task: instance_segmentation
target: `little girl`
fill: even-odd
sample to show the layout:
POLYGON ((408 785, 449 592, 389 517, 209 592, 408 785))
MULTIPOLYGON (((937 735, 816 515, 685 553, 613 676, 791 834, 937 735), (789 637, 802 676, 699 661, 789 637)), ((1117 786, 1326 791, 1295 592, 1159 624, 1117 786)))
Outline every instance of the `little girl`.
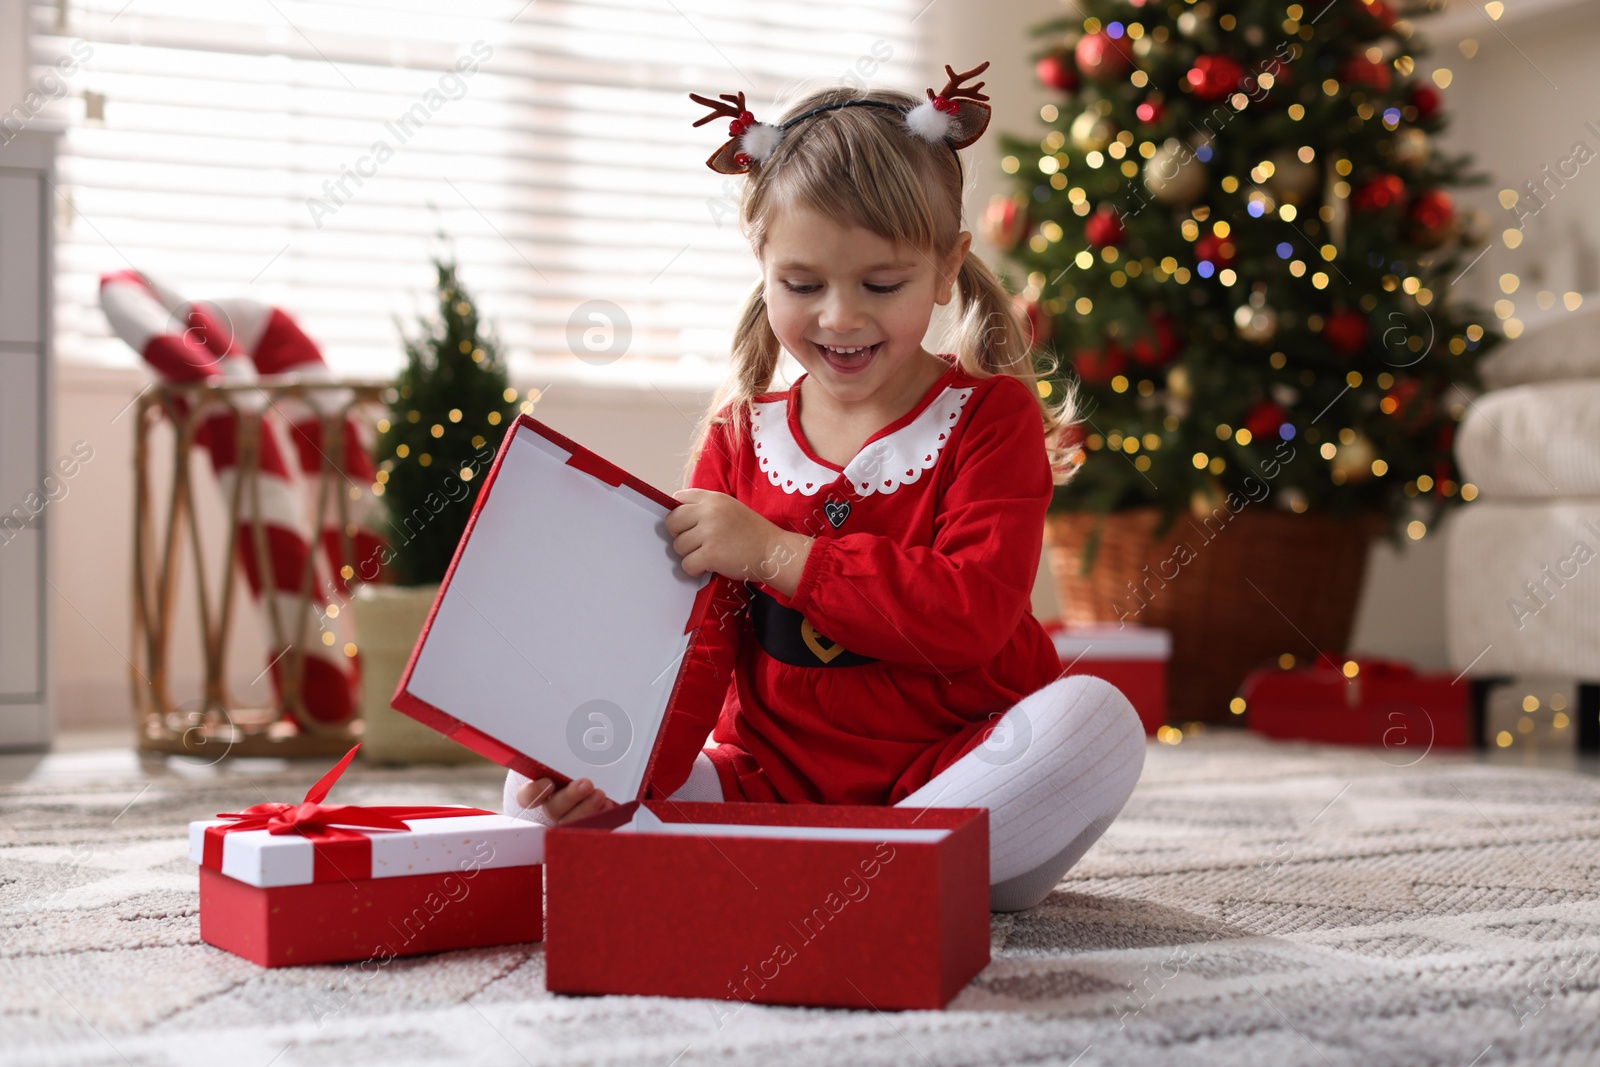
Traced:
MULTIPOLYGON (((730 375, 698 430, 685 487, 665 524, 686 573, 720 575, 742 608, 717 624, 734 669, 720 718, 692 767, 659 768, 653 793, 677 799, 989 808, 992 908, 1007 912, 1037 905, 1119 814, 1142 770, 1145 744, 1141 723, 1123 694, 1099 678, 1063 675, 1052 641, 1028 608, 1052 490, 1072 469, 1061 440, 1073 417, 1071 396, 1043 401, 1010 298, 960 230, 963 178, 956 150, 974 141, 989 121, 984 95, 959 85, 985 64, 923 101, 897 91, 822 90, 798 102, 780 126, 757 123, 734 95, 727 106, 696 96, 732 119, 732 139, 709 161, 714 170, 748 175, 740 218, 763 275, 739 319, 730 375), (962 315, 956 352, 933 355, 921 347, 934 309, 958 296, 962 315), (781 348, 805 369, 788 389, 771 388, 781 348)), ((614 803, 584 778, 560 788, 511 772, 504 791, 507 812, 551 824, 609 809, 614 803)))

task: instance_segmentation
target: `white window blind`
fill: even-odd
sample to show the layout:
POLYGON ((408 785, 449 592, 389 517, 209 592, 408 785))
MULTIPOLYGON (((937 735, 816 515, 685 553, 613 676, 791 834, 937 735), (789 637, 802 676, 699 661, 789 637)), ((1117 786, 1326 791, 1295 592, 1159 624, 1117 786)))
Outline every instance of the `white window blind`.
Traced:
POLYGON ((714 3, 710 0, 456 0, 35 0, 30 13, 35 84, 65 55, 83 57, 32 122, 62 125, 56 323, 60 358, 132 366, 139 358, 110 332, 97 304, 100 273, 132 267, 152 273, 192 298, 251 296, 294 314, 341 374, 388 375, 402 360, 398 328, 432 310, 430 252, 449 234, 466 282, 520 373, 701 383, 721 375, 738 306, 758 276, 734 214, 738 183, 711 172, 704 162, 726 137, 727 120, 691 126, 706 111, 686 95, 745 91, 749 109, 770 122, 797 92, 844 81, 922 90, 922 0, 714 3), (626 351, 607 350, 604 322, 580 314, 589 301, 610 301, 627 317, 626 351))

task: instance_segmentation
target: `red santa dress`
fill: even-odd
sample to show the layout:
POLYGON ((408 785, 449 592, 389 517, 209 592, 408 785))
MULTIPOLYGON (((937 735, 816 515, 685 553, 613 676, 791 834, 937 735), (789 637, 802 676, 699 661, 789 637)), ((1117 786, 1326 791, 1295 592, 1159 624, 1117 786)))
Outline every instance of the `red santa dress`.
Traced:
MULTIPOLYGON (((689 485, 730 494, 782 528, 815 537, 793 597, 759 581, 723 579, 737 608, 712 625, 732 674, 708 750, 727 800, 889 805, 912 793, 978 743, 992 720, 1061 674, 1053 643, 1029 608, 1053 485, 1037 401, 1026 384, 1011 376, 973 377, 946 353, 950 366, 909 411, 872 435, 844 469, 817 456, 803 435, 799 415, 801 375, 789 389, 762 394, 739 416, 742 433, 736 448, 726 426, 712 427, 689 485)), ((685 764, 660 777, 675 785, 688 773, 687 751, 671 761, 685 764)))

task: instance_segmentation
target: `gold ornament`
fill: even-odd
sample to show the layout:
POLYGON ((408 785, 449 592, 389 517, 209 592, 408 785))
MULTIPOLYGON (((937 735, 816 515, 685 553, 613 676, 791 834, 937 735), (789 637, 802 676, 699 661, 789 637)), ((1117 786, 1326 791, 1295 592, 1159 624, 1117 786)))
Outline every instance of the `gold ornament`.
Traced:
POLYGON ((1115 136, 1115 128, 1105 117, 1092 110, 1083 112, 1073 120, 1069 130, 1069 137, 1074 147, 1083 152, 1104 150, 1115 136))
POLYGON ((1481 248, 1487 240, 1491 224, 1488 214, 1482 209, 1475 206, 1469 208, 1460 218, 1459 226, 1461 239, 1464 245, 1469 248, 1481 248))
POLYGON ((1357 434, 1350 443, 1338 445, 1333 458, 1330 462, 1330 468, 1336 482, 1340 484, 1361 482, 1372 475, 1372 465, 1377 456, 1376 448, 1365 435, 1357 434))
POLYGON ((1300 205, 1315 191, 1320 176, 1316 164, 1303 162, 1294 149, 1283 148, 1275 151, 1267 157, 1273 166, 1272 175, 1263 183, 1268 192, 1278 201, 1300 205))
POLYGON ((1334 160, 1330 158, 1326 165, 1324 181, 1324 204, 1329 242, 1341 254, 1345 246, 1349 217, 1349 202, 1347 196, 1340 196, 1337 190, 1342 183, 1341 177, 1337 171, 1334 160))
POLYGON ((1248 303, 1239 307, 1235 312, 1234 319, 1238 335, 1248 342, 1264 345, 1271 344, 1276 335, 1278 326, 1278 316, 1276 311, 1265 303, 1265 287, 1258 284, 1254 289, 1248 303))
POLYGON ((1225 494, 1219 480, 1213 476, 1208 478, 1206 486, 1193 492, 1190 499, 1190 510, 1193 517, 1198 520, 1202 520, 1213 517, 1218 510, 1224 506, 1225 494))
POLYGON ((1192 148, 1175 139, 1167 139, 1147 161, 1143 169, 1143 183, 1157 201, 1172 206, 1180 206, 1193 203, 1203 195, 1209 180, 1207 168, 1196 156, 1192 148))
POLYGON ((1395 136, 1393 154, 1395 160, 1400 166, 1419 171, 1426 166, 1432 155, 1431 140, 1426 132, 1417 128, 1409 127, 1398 132, 1395 136))

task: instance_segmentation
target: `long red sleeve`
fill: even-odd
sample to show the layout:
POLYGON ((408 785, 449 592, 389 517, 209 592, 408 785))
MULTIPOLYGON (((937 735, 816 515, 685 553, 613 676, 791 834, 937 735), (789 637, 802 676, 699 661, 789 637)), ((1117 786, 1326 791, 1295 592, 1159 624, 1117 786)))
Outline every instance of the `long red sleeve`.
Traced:
POLYGON ((1044 522, 1053 484, 1036 400, 1023 382, 1010 377, 996 384, 970 416, 973 421, 950 460, 954 475, 937 507, 933 545, 906 547, 890 536, 862 532, 816 537, 792 598, 762 584, 780 602, 799 611, 826 637, 853 651, 923 671, 954 672, 987 664, 1012 637, 1029 603, 1042 545, 1044 522))
MULTIPOLYGON (((692 642, 677 681, 678 692, 673 695, 674 710, 663 727, 664 736, 656 756, 646 797, 665 798, 684 784, 697 757, 718 720, 730 688, 744 620, 742 612, 749 598, 744 583, 714 573, 711 577, 712 603, 692 642)), ((713 427, 689 480, 689 487, 729 492, 730 466, 720 427, 713 427)))

